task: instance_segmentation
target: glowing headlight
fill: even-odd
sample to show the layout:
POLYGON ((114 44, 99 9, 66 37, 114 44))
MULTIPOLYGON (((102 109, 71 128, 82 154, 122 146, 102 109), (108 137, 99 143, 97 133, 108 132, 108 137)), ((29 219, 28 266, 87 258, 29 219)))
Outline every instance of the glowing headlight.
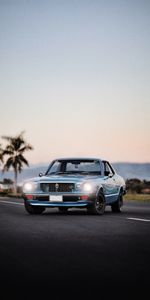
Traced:
POLYGON ((88 183, 85 183, 83 186, 83 190, 86 192, 91 192, 92 190, 92 185, 88 183))
POLYGON ((24 184, 23 189, 24 192, 29 192, 33 191, 34 187, 35 186, 31 183, 28 182, 24 184))

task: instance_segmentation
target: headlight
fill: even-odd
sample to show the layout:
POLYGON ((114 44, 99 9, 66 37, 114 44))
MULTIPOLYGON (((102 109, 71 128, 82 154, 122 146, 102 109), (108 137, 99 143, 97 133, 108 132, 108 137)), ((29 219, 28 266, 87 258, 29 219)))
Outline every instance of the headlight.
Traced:
POLYGON ((24 184, 23 187, 23 192, 28 192, 26 193, 33 191, 35 189, 35 185, 32 183, 28 182, 24 184))
POLYGON ((89 183, 84 183, 83 188, 84 191, 87 192, 91 192, 92 190, 92 185, 89 183))

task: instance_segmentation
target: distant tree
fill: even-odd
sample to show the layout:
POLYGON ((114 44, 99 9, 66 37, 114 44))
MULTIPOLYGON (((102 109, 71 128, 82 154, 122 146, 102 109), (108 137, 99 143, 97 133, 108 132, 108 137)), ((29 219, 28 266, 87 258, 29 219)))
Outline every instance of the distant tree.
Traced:
POLYGON ((4 178, 3 181, 4 184, 13 184, 13 181, 12 180, 8 178, 4 178))
POLYGON ((137 178, 133 178, 131 179, 127 179, 126 181, 126 185, 127 191, 129 191, 135 193, 141 193, 142 188, 142 184, 143 184, 141 180, 137 178))
POLYGON ((144 180, 143 181, 143 188, 150 188, 150 181, 144 180))
POLYGON ((0 145, 0 162, 4 163, 3 162, 3 151, 1 143, 0 145))
POLYGON ((24 156, 24 153, 29 150, 33 150, 33 147, 25 141, 24 136, 24 132, 21 132, 20 134, 14 137, 10 136, 2 136, 2 138, 8 142, 8 143, 3 151, 3 157, 6 156, 8 156, 5 163, 4 162, 3 172, 7 171, 12 167, 14 171, 14 191, 16 194, 17 190, 17 183, 18 171, 20 174, 23 168, 23 165, 25 165, 29 166, 28 162, 24 156))
POLYGON ((2 164, 4 160, 3 159, 3 149, 1 143, 0 146, 0 168, 1 166, 1 162, 2 164))

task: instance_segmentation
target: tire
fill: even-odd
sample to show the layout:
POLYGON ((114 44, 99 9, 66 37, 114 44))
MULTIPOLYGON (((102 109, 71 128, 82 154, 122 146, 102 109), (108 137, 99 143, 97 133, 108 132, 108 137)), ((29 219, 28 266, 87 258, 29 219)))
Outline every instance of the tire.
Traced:
POLYGON ((68 211, 68 207, 58 207, 58 210, 63 213, 66 213, 68 211))
POLYGON ((97 215, 101 215, 104 214, 105 210, 106 202, 105 203, 105 198, 102 192, 101 191, 95 199, 94 199, 93 203, 88 206, 87 209, 89 213, 97 215))
POLYGON ((25 208, 28 213, 33 215, 34 214, 39 215, 37 214, 42 214, 45 209, 46 208, 41 207, 37 207, 31 206, 25 199, 24 204, 25 208))
POLYGON ((121 193, 118 197, 117 201, 112 204, 111 206, 112 212, 116 213, 120 213, 121 211, 121 209, 123 205, 123 196, 121 193))

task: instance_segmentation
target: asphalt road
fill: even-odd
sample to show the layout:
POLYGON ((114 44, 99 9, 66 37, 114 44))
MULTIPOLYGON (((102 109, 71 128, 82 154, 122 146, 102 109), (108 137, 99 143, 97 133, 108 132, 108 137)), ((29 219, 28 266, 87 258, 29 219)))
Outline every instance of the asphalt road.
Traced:
POLYGON ((37 292, 43 290, 68 291, 71 286, 71 292, 81 288, 91 295, 96 289, 99 293, 110 291, 115 292, 121 290, 129 293, 130 290, 143 293, 149 291, 150 277, 150 203, 138 203, 134 201, 124 203, 123 213, 117 214, 112 213, 109 206, 103 216, 98 216, 88 215, 86 210, 74 209, 65 214, 60 213, 57 209, 48 209, 40 216, 32 216, 27 214, 23 205, 23 200, 10 198, 0 198, 0 263, 1 287, 17 290, 19 286, 25 291, 31 288, 37 292))

